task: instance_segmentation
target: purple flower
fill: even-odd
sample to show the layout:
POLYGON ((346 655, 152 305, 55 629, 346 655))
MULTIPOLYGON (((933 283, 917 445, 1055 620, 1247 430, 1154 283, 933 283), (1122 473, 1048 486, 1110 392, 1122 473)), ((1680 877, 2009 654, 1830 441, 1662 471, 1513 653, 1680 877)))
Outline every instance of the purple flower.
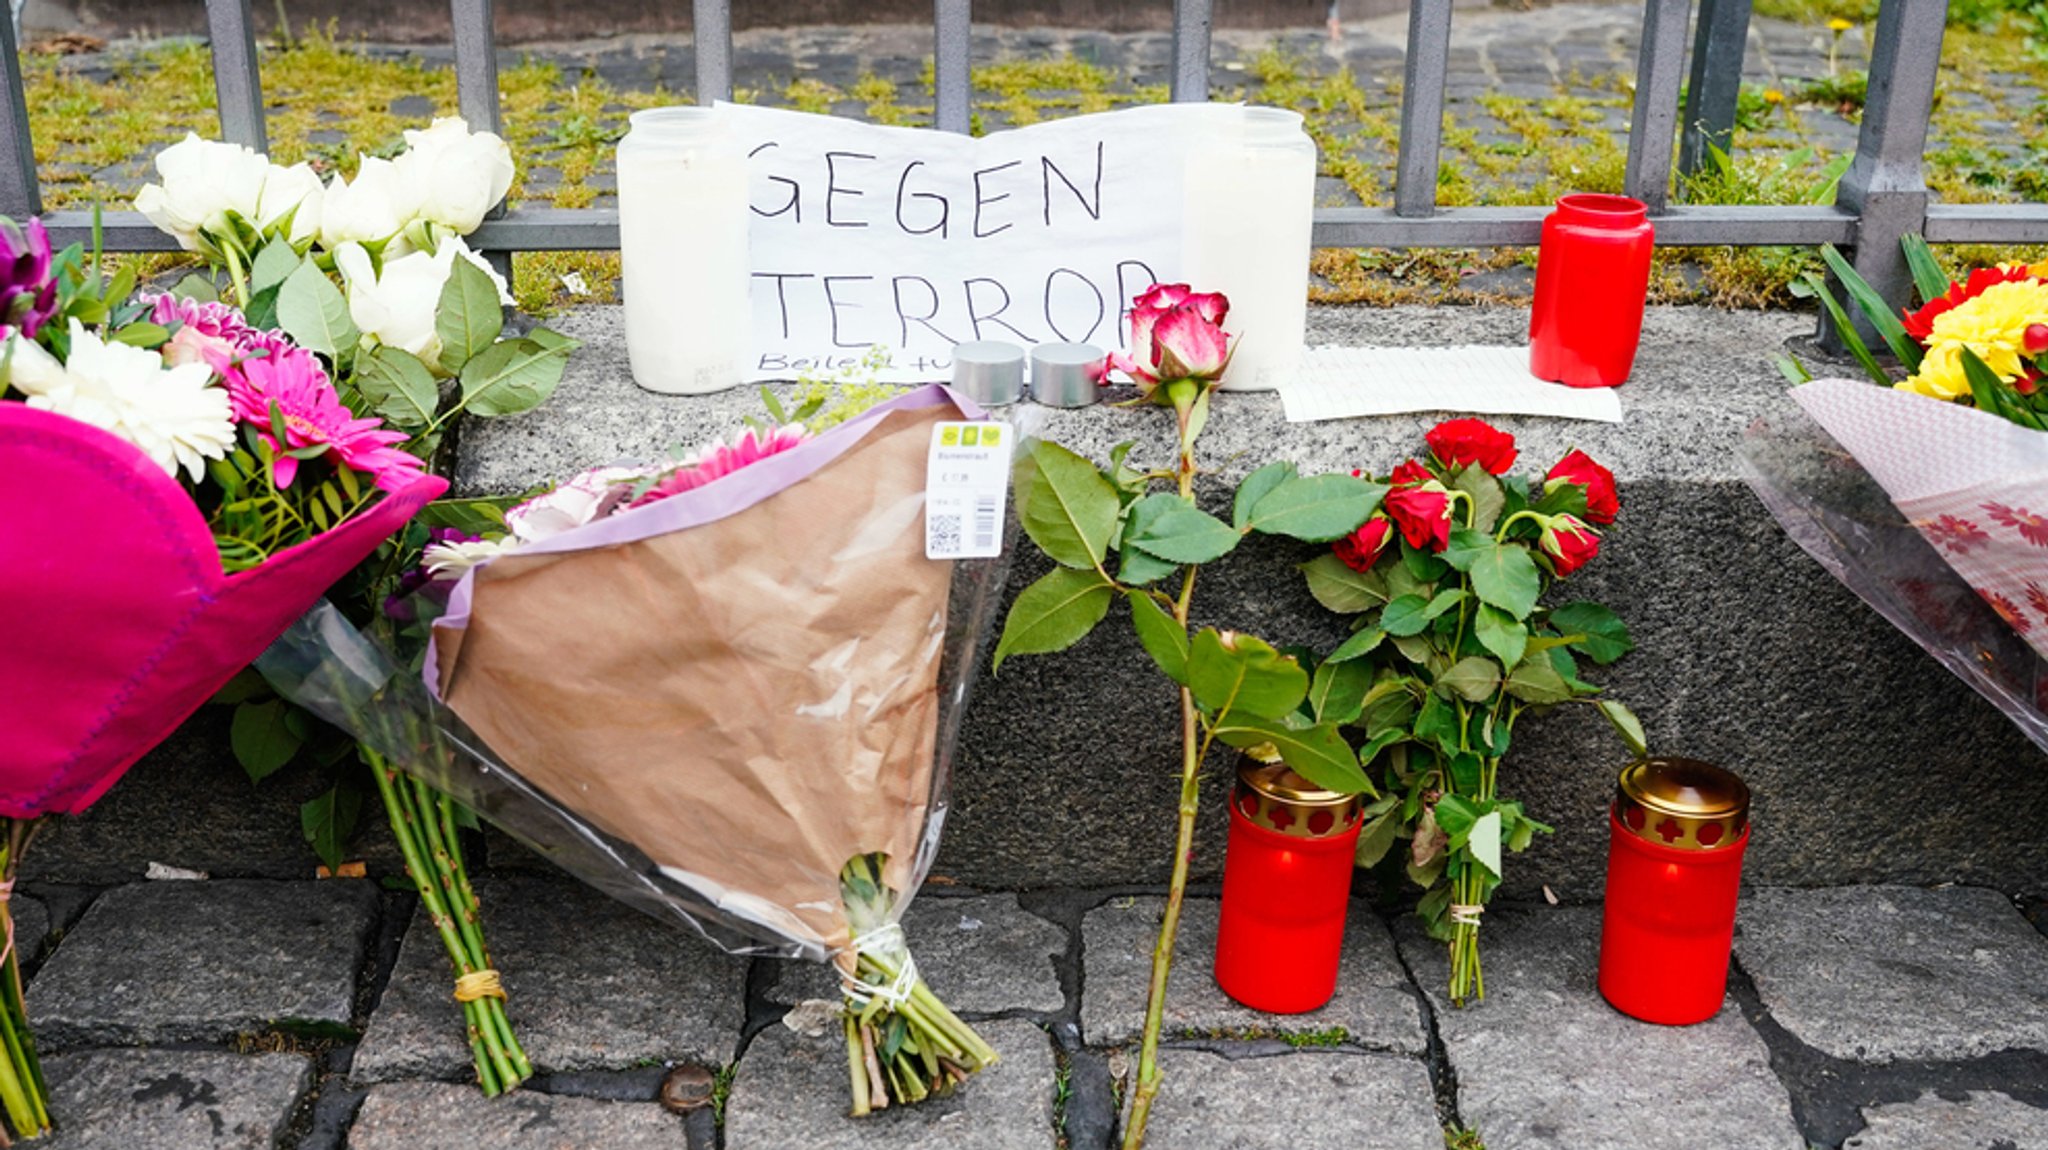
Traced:
POLYGON ((56 311, 56 283, 51 274, 52 253, 49 238, 39 219, 30 219, 24 228, 0 216, 0 338, 18 333, 32 338, 56 311))

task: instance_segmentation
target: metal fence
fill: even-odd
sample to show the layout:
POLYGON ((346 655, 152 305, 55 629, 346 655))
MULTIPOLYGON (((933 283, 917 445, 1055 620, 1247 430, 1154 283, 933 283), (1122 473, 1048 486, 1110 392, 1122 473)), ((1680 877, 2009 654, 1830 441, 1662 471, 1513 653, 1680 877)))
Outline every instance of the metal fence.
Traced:
MULTIPOLYGON (((1670 203, 1675 158, 1688 173, 1703 161, 1709 141, 1725 147, 1734 121, 1752 0, 1700 0, 1684 109, 1680 107, 1693 0, 1645 0, 1624 191, 1649 205, 1662 246, 1809 245, 1830 242, 1854 249, 1857 267, 1894 302, 1905 303, 1910 285, 1897 240, 1910 231, 1936 242, 2048 243, 2048 205, 1931 204, 1921 168, 1946 16, 1946 0, 1883 0, 1876 23, 1859 145, 1832 206, 1714 206, 1670 203)), ((1439 208, 1436 194, 1452 13, 1450 0, 1414 0, 1410 15, 1394 203, 1391 208, 1324 208, 1315 215, 1314 242, 1323 247, 1449 247, 1534 246, 1544 208, 1439 208)), ((267 135, 249 0, 206 0, 222 137, 263 150, 267 135)), ((471 241, 486 252, 617 248, 617 211, 520 208, 488 219, 471 241)), ((460 112, 475 128, 500 128, 492 0, 451 0, 460 112)), ((0 19, 5 92, 0 94, 0 134, 14 143, 0 158, 0 210, 18 217, 39 213, 41 206, 14 32, 0 19)), ((970 124, 970 0, 935 0, 936 125, 963 134, 970 124)), ((1174 0, 1172 100, 1199 101, 1208 98, 1213 0, 1174 0)), ((733 80, 730 0, 692 0, 698 99, 729 97, 733 80)), ((176 245, 135 212, 106 212, 103 236, 113 251, 168 250, 176 245)), ((59 243, 89 235, 91 213, 67 211, 44 216, 59 243)))

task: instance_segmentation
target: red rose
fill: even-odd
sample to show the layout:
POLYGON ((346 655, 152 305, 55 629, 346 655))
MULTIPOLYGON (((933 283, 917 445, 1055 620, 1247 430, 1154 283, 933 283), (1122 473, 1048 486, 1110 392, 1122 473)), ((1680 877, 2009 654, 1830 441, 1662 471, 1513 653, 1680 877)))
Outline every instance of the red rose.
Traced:
POLYGON ((1618 494, 1613 474, 1582 451, 1574 449, 1550 470, 1546 477, 1546 492, 1559 484, 1570 484, 1585 487, 1587 503, 1586 519, 1594 523, 1605 525, 1613 523, 1619 509, 1618 494))
POLYGON ((1414 486, 1428 481, 1433 478, 1425 465, 1419 461, 1409 460, 1396 467, 1390 478, 1390 483, 1396 487, 1414 486))
POLYGON ((1410 545, 1419 548, 1427 545, 1431 551, 1440 552, 1447 546, 1451 527, 1451 502, 1446 492, 1419 487, 1409 487, 1392 490, 1384 499, 1385 509, 1410 545))
POLYGON ((1363 573, 1370 570, 1390 540, 1393 525, 1385 516, 1375 515, 1350 535, 1337 541, 1333 546, 1334 553, 1350 569, 1363 573))
POLYGON ((1542 550, 1550 556, 1553 573, 1560 578, 1569 575, 1582 567, 1599 553, 1599 536, 1593 529, 1576 517, 1568 514, 1561 514, 1551 518, 1541 535, 1540 543, 1542 550))
POLYGON ((1480 419, 1462 418, 1441 423, 1426 434, 1425 439, 1436 458, 1448 469, 1476 463, 1495 476, 1504 474, 1515 463, 1518 454, 1513 436, 1497 429, 1480 419))

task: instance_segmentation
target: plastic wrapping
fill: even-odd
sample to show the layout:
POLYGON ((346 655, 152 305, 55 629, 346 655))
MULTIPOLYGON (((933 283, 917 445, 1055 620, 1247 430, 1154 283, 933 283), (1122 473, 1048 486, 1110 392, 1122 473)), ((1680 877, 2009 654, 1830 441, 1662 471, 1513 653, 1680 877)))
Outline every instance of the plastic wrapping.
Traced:
MULTIPOLYGON (((1802 385, 1792 393, 1806 411, 1759 419, 1747 431, 1741 454, 1746 481, 1796 543, 1891 623, 2006 714, 2034 744, 2048 751, 2048 666, 2018 627, 2038 638, 2048 627, 2048 604, 2018 603, 2013 610, 2038 612, 2011 624, 1932 542, 1946 531, 1922 512, 1910 520, 1872 471, 1927 488, 1904 496, 1911 507, 1924 498, 1947 499, 1970 489, 1969 482, 1952 482, 1989 459, 1991 437, 2032 455, 2034 470, 2048 466, 2048 436, 2018 428, 1983 413, 1852 381, 1828 380, 1802 385), (2006 427, 2034 438, 2008 437, 2006 427)), ((1998 482, 2017 507, 2048 503, 2039 475, 2008 469, 1998 482)), ((2041 547, 2033 579, 2048 589, 2048 547, 2041 547)), ((1997 496, 1978 494, 1976 502, 1999 502, 1997 496)), ((2028 571, 2009 572, 2025 581, 2028 571)))
POLYGON ((498 558, 466 574, 435 628, 424 681, 329 608, 310 613, 256 664, 277 688, 600 890, 655 916, 691 927, 724 950, 851 963, 841 870, 857 856, 880 854, 890 924, 899 919, 936 856, 957 732, 1008 568, 1004 559, 925 559, 924 487, 933 426, 979 415, 938 387, 902 396, 812 440, 691 491, 608 517, 498 558))

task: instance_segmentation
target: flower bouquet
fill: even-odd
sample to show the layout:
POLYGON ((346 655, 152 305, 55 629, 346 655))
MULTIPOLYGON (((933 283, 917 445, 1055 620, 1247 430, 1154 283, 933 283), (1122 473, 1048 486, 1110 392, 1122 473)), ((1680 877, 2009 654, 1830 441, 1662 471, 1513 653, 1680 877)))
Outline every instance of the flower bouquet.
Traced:
MULTIPOLYGON (((134 206, 205 262, 215 277, 194 276, 183 285, 194 297, 226 296, 241 310, 194 300, 160 299, 154 320, 182 324, 195 355, 219 354, 222 324, 276 324, 324 359, 343 404, 382 420, 408 451, 431 461, 456 418, 513 415, 540 404, 558 383, 573 343, 543 328, 507 333, 502 306, 512 302, 504 279, 462 240, 508 190, 515 172, 508 147, 495 133, 472 133, 459 118, 404 132, 406 148, 394 158, 360 157, 353 178, 322 181, 305 163, 285 168, 244 147, 189 136, 156 156, 159 181, 143 188, 134 206)), ((448 949, 483 1091, 490 1096, 515 1087, 532 1072, 506 1017, 503 991, 490 960, 458 833, 474 819, 445 795, 398 773, 371 748, 359 747, 408 870, 448 949)), ((411 660, 423 658, 425 634, 383 617, 382 608, 426 545, 438 535, 498 524, 496 506, 480 500, 430 504, 413 526, 369 556, 336 593, 357 621, 376 628, 411 660)), ((257 686, 235 693, 235 751, 254 780, 290 762, 313 732, 302 714, 257 686)), ((308 837, 330 868, 337 868, 362 793, 344 779, 301 811, 308 837)), ((297 449, 301 432, 289 424, 283 433, 297 449)))
POLYGON ((926 458, 938 428, 967 414, 939 387, 896 398, 814 438, 795 428, 762 429, 675 465, 600 467, 506 513, 502 539, 446 540, 427 554, 447 609, 435 619, 423 677, 412 673, 332 615, 311 618, 258 664, 285 693, 348 730, 395 765, 439 786, 598 888, 736 951, 835 961, 845 986, 847 1055, 855 1114, 947 1091, 996 1056, 918 978, 897 922, 935 854, 953 745, 977 648, 1001 586, 1001 562, 927 559, 925 545, 926 458))
MULTIPOLYGON (((77 245, 54 256, 39 221, 0 223, 0 523, 0 635, 0 729, 7 730, 8 753, 0 764, 0 818, 7 820, 0 866, 0 920, 16 869, 42 815, 82 811, 446 485, 397 444, 408 437, 347 408, 323 362, 287 334, 249 324, 228 308, 134 290, 127 277, 105 278, 77 245)), ((41 1134, 51 1123, 22 1003, 17 954, 9 945, 0 984, 0 1109, 17 1137, 41 1134)))
POLYGON ((1547 607, 1545 593, 1598 556, 1601 534, 1620 512, 1613 474, 1575 449, 1534 482, 1507 474, 1519 455, 1513 437, 1475 418, 1441 423, 1427 434, 1428 459, 1406 461, 1392 471, 1381 507, 1356 530, 1303 568, 1310 591, 1324 607, 1351 618, 1355 633, 1323 660, 1345 703, 1340 720, 1364 729, 1359 764, 1378 769, 1386 793, 1367 808, 1358 851, 1362 866, 1378 862, 1399 838, 1409 840, 1408 876, 1426 891, 1416 908, 1431 934, 1450 943, 1449 993, 1454 1003, 1485 995, 1477 944, 1483 910, 1502 877, 1502 850, 1521 851, 1546 827, 1498 792, 1498 773, 1520 717, 1574 701, 1588 702, 1605 715, 1636 754, 1645 753, 1643 731, 1631 712, 1579 677, 1579 657, 1606 666, 1634 647, 1625 624, 1607 608, 1585 600, 1547 607))
POLYGON ((2048 397, 2040 386, 2048 350, 2048 267, 2011 264, 1976 270, 1961 282, 1950 282, 1923 241, 1910 236, 1904 248, 1924 305, 1895 315, 1832 249, 1823 250, 1844 286, 1907 374, 1894 381, 1848 324, 1845 310, 1821 283, 1811 288, 1836 318, 1846 346, 1880 387, 1849 380, 1811 380, 1804 368, 1787 360, 1793 399, 1824 435, 1780 419, 1752 428, 1744 450, 1748 482, 1798 543, 1932 654, 2006 712, 2039 745, 2048 748, 2048 577, 2048 397))

